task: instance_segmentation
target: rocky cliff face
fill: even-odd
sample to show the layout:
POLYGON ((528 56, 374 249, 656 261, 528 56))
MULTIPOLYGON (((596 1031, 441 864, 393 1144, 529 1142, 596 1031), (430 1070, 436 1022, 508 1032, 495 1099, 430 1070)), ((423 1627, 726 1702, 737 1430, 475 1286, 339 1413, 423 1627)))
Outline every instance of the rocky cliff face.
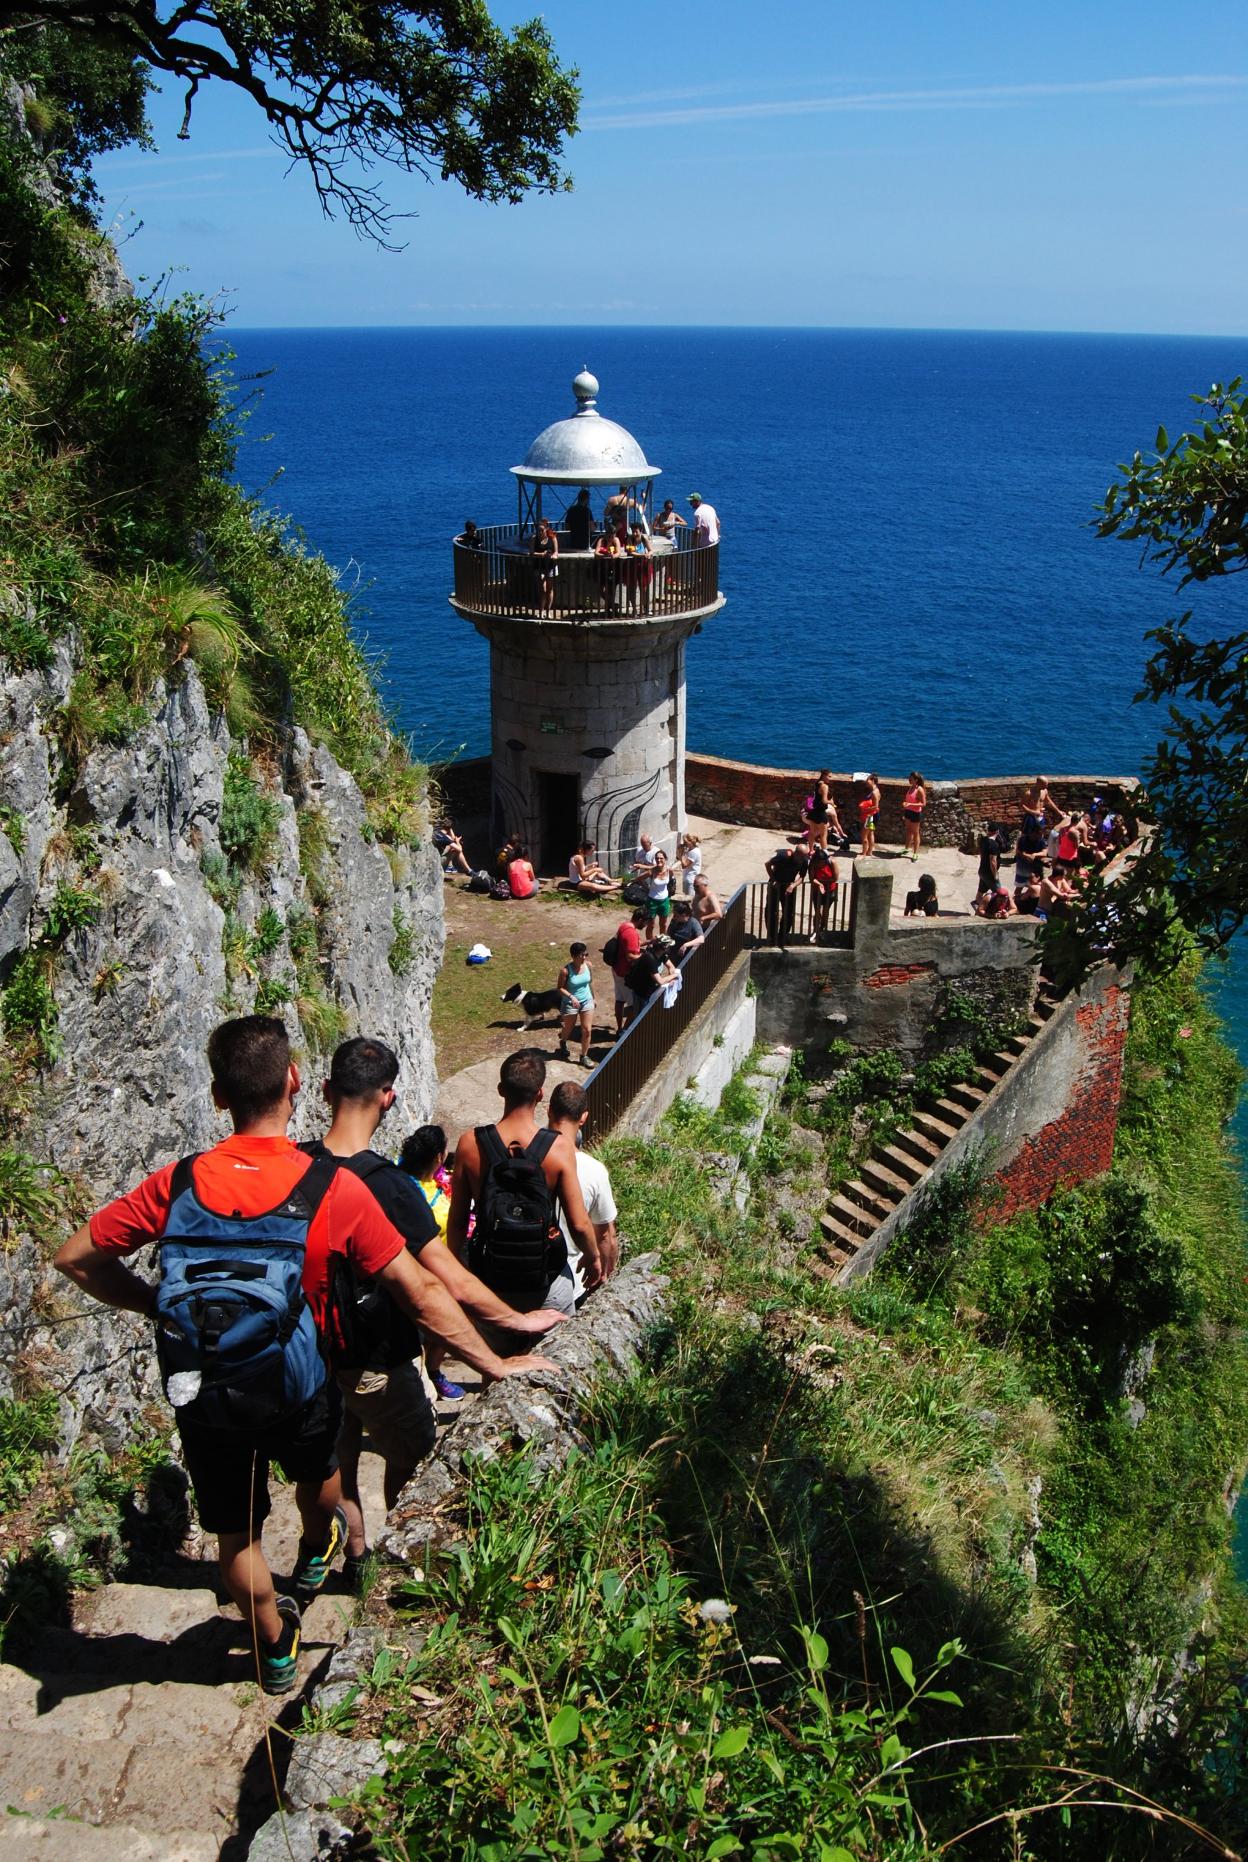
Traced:
MULTIPOLYGON (((47 671, 8 678, 0 689, 0 983, 36 951, 55 1004, 50 1057, 33 1078, 21 1147, 81 1184, 84 1204, 116 1195, 160 1162, 211 1143, 227 1128, 210 1103, 204 1044, 218 1019, 260 1005, 285 1015, 303 1062, 305 1085, 295 1136, 323 1129, 320 1083, 326 1051, 343 1033, 370 1032, 393 1044, 402 1059, 396 1133, 429 1118, 436 1081, 428 1005, 443 943, 441 870, 432 849, 383 848, 370 833, 363 797, 331 755, 294 729, 277 758, 250 768, 269 822, 264 858, 246 870, 227 861, 219 838, 231 743, 223 722, 210 714, 194 665, 185 662, 155 694, 146 723, 123 744, 100 744, 70 761, 57 735, 73 667, 67 649, 47 671)), ((34 1377, 62 1393, 67 1441, 85 1424, 107 1441, 125 1431, 155 1390, 139 1323, 82 1304, 47 1267, 48 1242, 10 1234, 0 1264, 0 1393, 34 1377)))

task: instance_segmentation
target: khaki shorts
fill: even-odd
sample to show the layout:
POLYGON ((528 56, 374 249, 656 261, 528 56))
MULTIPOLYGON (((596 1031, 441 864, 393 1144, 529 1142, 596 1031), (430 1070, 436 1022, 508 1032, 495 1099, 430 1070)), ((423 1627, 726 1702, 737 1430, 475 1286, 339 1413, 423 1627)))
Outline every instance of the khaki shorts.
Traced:
POLYGON ((430 1452, 436 1439, 437 1422, 417 1365, 409 1362, 385 1370, 341 1371, 336 1376, 346 1409, 338 1446, 339 1458, 357 1456, 364 1431, 386 1462, 398 1467, 412 1467, 430 1452))

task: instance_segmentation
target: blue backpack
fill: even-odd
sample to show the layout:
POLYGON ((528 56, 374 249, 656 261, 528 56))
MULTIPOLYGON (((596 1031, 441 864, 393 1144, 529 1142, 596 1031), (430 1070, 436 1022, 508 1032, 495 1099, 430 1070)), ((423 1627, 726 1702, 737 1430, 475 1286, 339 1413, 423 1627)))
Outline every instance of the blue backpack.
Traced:
POLYGON ((280 1205, 258 1216, 226 1215, 206 1208, 195 1193, 192 1156, 174 1166, 170 1207, 159 1249, 160 1278, 156 1309, 158 1359, 167 1394, 179 1411, 205 1426, 229 1429, 263 1428, 301 1409, 321 1390, 327 1376, 318 1332, 302 1281, 308 1231, 338 1165, 335 1158, 316 1159, 280 1205))

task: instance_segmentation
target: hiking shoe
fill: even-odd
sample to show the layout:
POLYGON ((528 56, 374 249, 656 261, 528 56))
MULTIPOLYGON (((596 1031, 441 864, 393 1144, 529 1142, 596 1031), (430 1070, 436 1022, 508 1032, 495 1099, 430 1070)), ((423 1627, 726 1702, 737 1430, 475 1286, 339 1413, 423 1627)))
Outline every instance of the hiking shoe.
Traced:
POLYGON ((297 1685, 297 1666, 301 1640, 301 1610, 295 1597, 278 1594, 275 1605, 282 1620, 281 1634, 275 1644, 260 1644, 260 1684, 265 1695, 280 1696, 290 1693, 297 1685))
POLYGON ((464 1388, 438 1371, 433 1373, 432 1380, 440 1398, 450 1401, 457 1401, 462 1399, 466 1393, 464 1388))
POLYGON ((308 1595, 319 1593, 326 1583, 332 1564, 345 1547, 347 1538, 347 1519, 342 1507, 335 1510, 327 1544, 320 1550, 314 1550, 301 1538, 292 1582, 296 1591, 308 1595))

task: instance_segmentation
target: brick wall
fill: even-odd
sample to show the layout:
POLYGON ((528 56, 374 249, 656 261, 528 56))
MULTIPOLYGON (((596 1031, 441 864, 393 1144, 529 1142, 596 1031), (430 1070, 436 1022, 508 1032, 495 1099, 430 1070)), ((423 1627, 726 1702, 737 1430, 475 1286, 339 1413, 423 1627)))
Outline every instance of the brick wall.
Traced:
MULTIPOLYGON (((686 758, 686 804, 692 814, 766 828, 780 833, 800 831, 803 801, 817 779, 818 771, 778 769, 691 753, 686 758)), ((1022 793, 1032 778, 1021 776, 950 782, 929 781, 923 829, 924 842, 931 846, 959 846, 973 851, 975 837, 987 821, 1002 820, 1016 827, 1022 820, 1022 793)), ((1049 778, 1049 788, 1060 805, 1085 807, 1096 794, 1104 797, 1112 808, 1123 810, 1134 823, 1138 784, 1134 778, 1074 775, 1049 778)), ((903 840, 902 804, 908 778, 880 777, 882 800, 878 838, 887 844, 903 840)), ((849 774, 833 774, 831 785, 843 825, 856 839, 859 791, 849 774)))
POLYGON ((1016 1155, 995 1175, 1004 1199, 994 1210, 994 1219, 1003 1219, 1019 1208, 1037 1206, 1059 1187, 1088 1181, 1110 1169, 1115 1141, 1124 1052, 1129 1020, 1128 991, 1115 984, 1098 1000, 1081 1003, 1075 1014, 1083 1060, 1077 1076, 1071 1081, 1069 1102, 1061 1113, 1023 1141, 1016 1155))

